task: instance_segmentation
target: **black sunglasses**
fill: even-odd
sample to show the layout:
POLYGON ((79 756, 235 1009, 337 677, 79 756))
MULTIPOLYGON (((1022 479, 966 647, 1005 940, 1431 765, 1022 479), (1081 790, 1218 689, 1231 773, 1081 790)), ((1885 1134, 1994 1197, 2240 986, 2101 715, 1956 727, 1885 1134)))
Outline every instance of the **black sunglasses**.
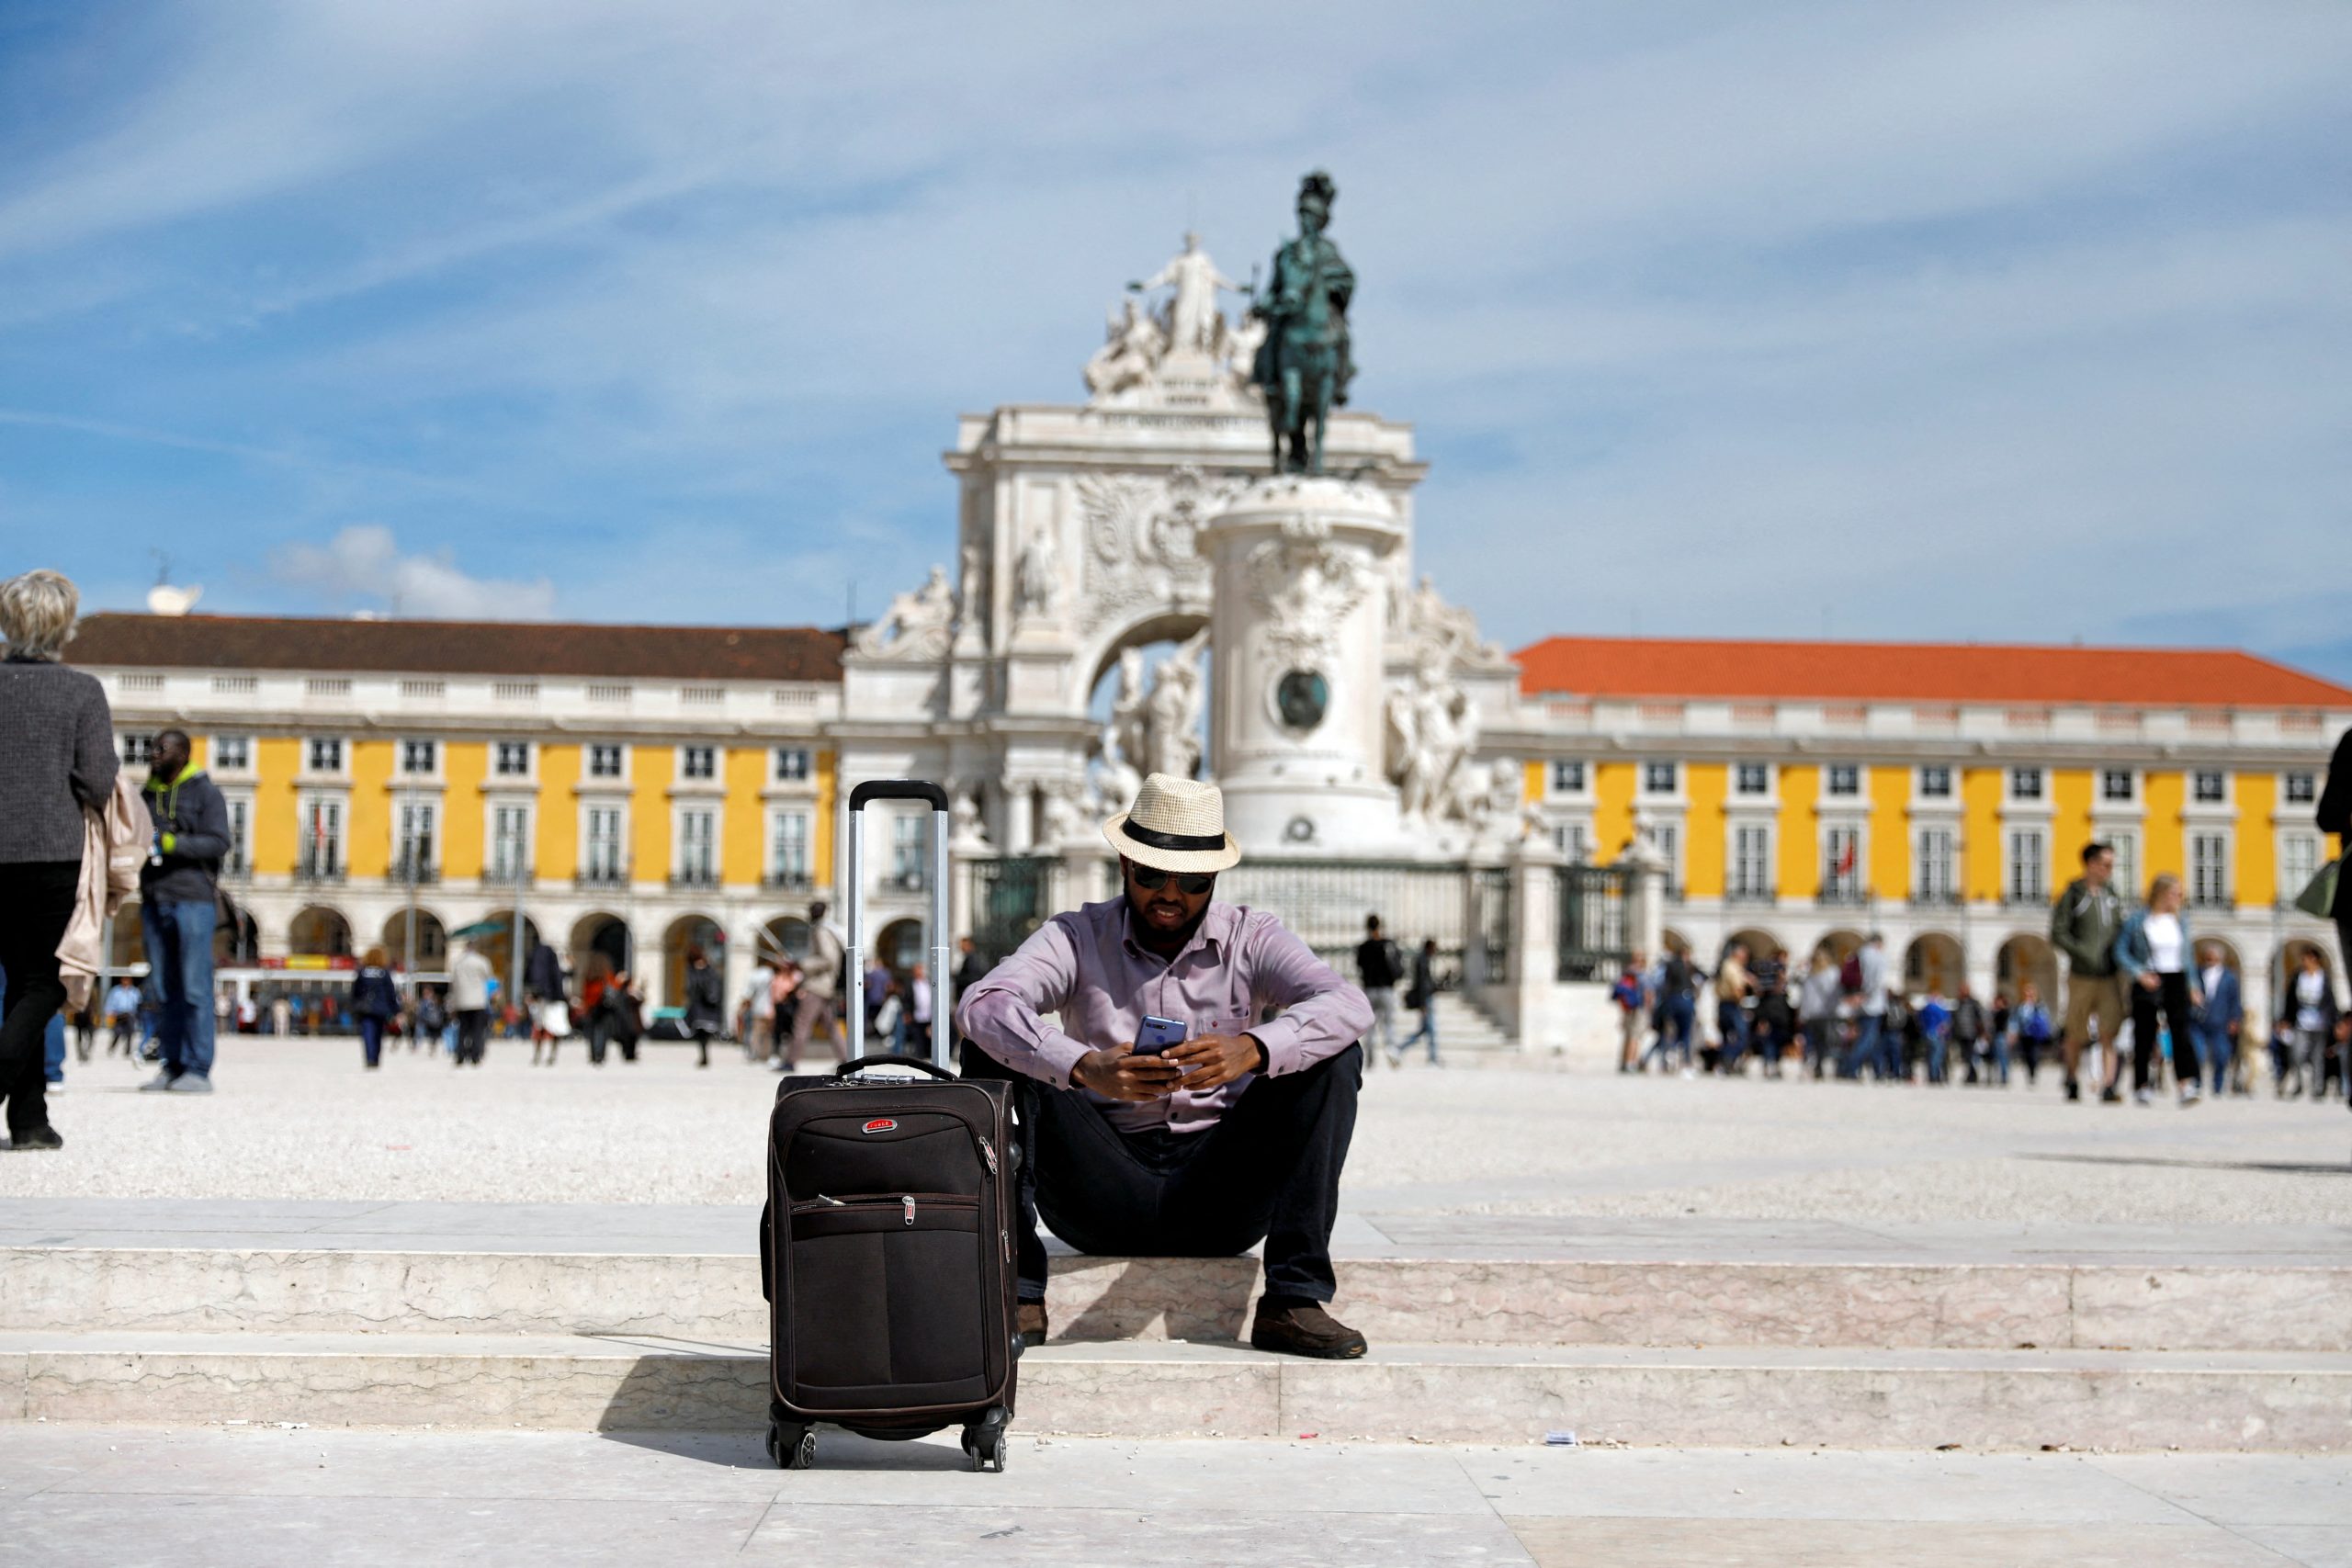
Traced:
POLYGON ((1197 897, 1211 892, 1216 883, 1216 874, 1178 874, 1156 868, 1150 868, 1130 862, 1129 874, 1136 886, 1148 892, 1160 890, 1173 877, 1179 890, 1188 897, 1197 897))

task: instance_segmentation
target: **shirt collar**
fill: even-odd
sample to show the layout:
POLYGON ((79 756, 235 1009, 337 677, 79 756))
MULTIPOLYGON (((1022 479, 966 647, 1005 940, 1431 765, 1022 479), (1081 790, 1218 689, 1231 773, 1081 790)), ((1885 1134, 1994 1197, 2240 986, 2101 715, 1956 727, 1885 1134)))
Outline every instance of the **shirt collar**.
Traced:
MULTIPOLYGON (((1213 898, 1201 922, 1184 947, 1166 962, 1171 966, 1198 948, 1209 948, 1211 962, 1224 963, 1229 950, 1232 931, 1238 919, 1238 907, 1213 898)), ((1132 921, 1132 908, 1123 892, 1115 901, 1119 933, 1123 946, 1135 956, 1159 962, 1160 955, 1136 941, 1132 921)))

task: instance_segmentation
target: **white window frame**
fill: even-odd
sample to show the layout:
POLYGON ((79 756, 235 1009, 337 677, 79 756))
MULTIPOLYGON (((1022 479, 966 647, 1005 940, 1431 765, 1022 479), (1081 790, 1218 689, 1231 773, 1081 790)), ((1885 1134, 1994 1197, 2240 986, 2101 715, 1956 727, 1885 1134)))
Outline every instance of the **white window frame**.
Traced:
POLYGON ((2232 858, 2231 834, 2220 827, 2201 826, 2189 829, 2185 847, 2188 863, 2187 881, 2188 905, 2194 909, 2226 910, 2234 907, 2234 896, 2231 886, 2232 858))
POLYGON ((592 886, 621 886, 629 876, 629 834, 628 807, 625 796, 610 795, 583 800, 581 807, 580 839, 582 849, 579 871, 579 879, 592 886), (596 831, 600 817, 607 814, 616 829, 608 840, 596 831), (609 842, 612 852, 608 857, 600 852, 609 842))
POLYGON ((2143 802, 2143 785, 2138 770, 2128 768, 2101 768, 2098 772, 2096 785, 2095 807, 2138 806, 2143 802), (2109 793, 2109 782, 2118 778, 2123 779, 2127 794, 2116 795, 2109 793))
POLYGON ((2232 802, 2231 776, 2227 770, 2203 768, 2191 770, 2188 782, 2188 805, 2211 808, 2227 807, 2232 802), (2201 792, 2207 780, 2217 781, 2218 792, 2209 797, 2201 792))
POLYGON ((2279 774, 2279 799, 2284 806, 2316 806, 2319 781, 2314 772, 2291 769, 2279 774))
POLYGON ((1546 776, 1546 793, 1553 797, 1580 799, 1589 796, 1591 784, 1591 768, 1588 761, 1580 758, 1555 759, 1548 765, 1546 776), (1576 775, 1574 784, 1564 782, 1563 770, 1575 769, 1576 775))
POLYGON ((254 803, 254 795, 248 791, 232 790, 222 792, 229 825, 230 848, 222 862, 221 873, 225 876, 241 877, 249 874, 251 870, 251 830, 254 803))
POLYGON ((719 773, 718 760, 718 747, 709 744, 682 744, 677 749, 675 761, 675 779, 681 784, 714 784, 718 782, 719 773), (698 773, 694 770, 697 758, 707 761, 707 771, 698 773))
POLYGON ((396 883, 403 881, 404 852, 410 842, 414 818, 421 817, 424 825, 424 850, 417 867, 421 879, 437 875, 441 865, 443 809, 442 803, 436 795, 396 791, 391 801, 392 846, 387 876, 396 883))
POLYGON ((1567 863, 1574 864, 1589 863, 1592 852, 1591 829, 1588 818, 1577 818, 1555 821, 1553 825, 1553 833, 1555 845, 1567 863))
POLYGON ((1961 833, 1947 820, 1923 823, 1915 829, 1913 847, 1913 897, 1920 904, 1947 905, 1957 902, 1960 897, 1959 871, 1962 854, 1961 833), (1940 860, 1930 859, 1929 847, 1939 840, 1942 851, 1940 860))
POLYGON ((349 752, 345 739, 341 737, 305 737, 303 743, 301 773, 307 778, 339 778, 345 776, 349 752), (320 761, 321 748, 331 748, 330 760, 322 764, 320 761))
POLYGON ((628 773, 628 747, 624 743, 607 742, 590 742, 588 746, 588 755, 583 761, 583 779, 596 783, 627 784, 628 773), (614 761, 614 771, 608 773, 596 770, 601 753, 609 753, 614 761))
POLYGON ((1869 783, 1867 767, 1861 764, 1846 762, 1831 762, 1823 764, 1821 778, 1822 798, 1838 800, 1861 800, 1867 798, 1869 783), (1841 771, 1851 771, 1855 785, 1850 791, 1837 789, 1836 784, 1837 774, 1841 771))
POLYGON ((254 766, 253 760, 254 738, 249 734, 241 733, 227 735, 214 734, 209 739, 208 755, 208 771, 213 773, 241 777, 252 775, 254 766), (224 755, 224 749, 230 747, 242 748, 234 761, 224 755))
POLYGON ((490 777, 503 785, 517 785, 530 783, 535 779, 537 748, 528 740, 500 739, 492 742, 490 777), (519 751, 519 769, 509 770, 506 766, 510 748, 519 751))
POLYGON ((347 875, 349 864, 348 804, 341 793, 306 792, 298 796, 298 870, 301 879, 333 881, 347 875), (322 819, 326 824, 326 854, 320 854, 322 819))
POLYGON ((720 840, 723 828, 720 807, 713 802, 698 800, 680 805, 673 809, 672 870, 673 880, 686 886, 716 886, 720 874, 720 840), (703 825, 698 831, 691 827, 696 822, 703 825))
POLYGON ((1869 851, 1867 822, 1861 820, 1847 819, 1823 822, 1819 844, 1821 899, 1826 903, 1852 904, 1862 902, 1868 884, 1869 851), (1841 875, 1836 868, 1842 856, 1840 846, 1845 838, 1850 838, 1854 851, 1852 870, 1841 875))
POLYGON ((2048 903, 2050 896, 2050 834, 2040 824, 2010 826, 2005 829, 2003 872, 2006 900, 2013 904, 2048 903), (2030 842, 2035 849, 2030 858, 2020 853, 2021 847, 2030 842), (2031 876, 2022 875, 2030 861, 2031 876))
POLYGON ((526 797, 509 797, 492 798, 486 805, 484 880, 494 885, 510 885, 518 880, 536 881, 537 868, 532 863, 536 837, 536 804, 526 797), (514 840, 502 829, 510 813, 519 818, 520 831, 516 851, 521 862, 519 867, 511 862, 504 846, 514 840))
POLYGON ((814 784, 816 764, 814 749, 807 746, 784 745, 772 748, 772 782, 786 784, 803 785, 814 784), (798 758, 797 772, 788 771, 786 758, 798 758))
POLYGON ((441 765, 446 748, 437 738, 404 737, 399 741, 398 777, 410 780, 435 780, 441 777, 441 765), (411 748, 426 747, 426 765, 421 768, 414 766, 411 748))
POLYGON ((2136 824, 2094 829, 2093 840, 2110 846, 2114 858, 2113 886, 2127 903, 2137 903, 2144 894, 2144 848, 2140 829, 2136 824))
POLYGON ((1958 797, 1958 780, 1956 771, 1948 763, 1919 764, 1915 773, 1915 796, 1923 801, 1944 803, 1956 801, 1958 797), (1931 790, 1928 786, 1932 777, 1939 777, 1942 788, 1931 790))
POLYGON ((1639 764, 1640 772, 1638 777, 1639 794, 1642 798, 1652 800, 1678 799, 1681 797, 1685 771, 1679 761, 1663 760, 1645 760, 1639 764), (1656 768, 1668 770, 1669 777, 1667 784, 1661 788, 1653 782, 1653 772, 1656 768))
POLYGON ((1736 799, 1758 802, 1770 801, 1774 792, 1774 768, 1770 762, 1747 761, 1733 762, 1732 767, 1732 796, 1736 799), (1760 774, 1760 786, 1751 791, 1745 787, 1744 773, 1751 768, 1760 774))
POLYGON ((1684 885, 1683 870, 1682 821, 1679 816, 1649 820, 1648 827, 1651 840, 1666 862, 1666 889, 1668 896, 1677 898, 1681 897, 1684 885))
POLYGON ((2312 829, 2287 829, 2278 832, 2276 856, 2278 872, 2277 901, 2280 907, 2290 907, 2307 883, 2315 875, 2325 859, 2323 838, 2312 829))
POLYGON ((1734 820, 1730 825, 1730 851, 1726 896, 1744 902, 1770 901, 1775 898, 1776 837, 1771 821, 1760 818, 1749 820, 1734 820))
POLYGON ((789 806, 772 808, 768 813, 767 876, 771 886, 785 889, 805 888, 813 885, 813 852, 814 832, 813 813, 805 807, 789 806), (797 850, 797 865, 786 865, 786 847, 797 850), (797 838, 786 830, 788 824, 797 824, 797 838))
POLYGON ((2005 800, 2010 804, 2032 806, 2038 807, 2048 806, 2050 791, 2049 769, 2037 765, 2014 765, 2005 770, 2005 800), (2030 774, 2033 782, 2033 792, 2028 795, 2019 789, 2020 775, 2030 774))

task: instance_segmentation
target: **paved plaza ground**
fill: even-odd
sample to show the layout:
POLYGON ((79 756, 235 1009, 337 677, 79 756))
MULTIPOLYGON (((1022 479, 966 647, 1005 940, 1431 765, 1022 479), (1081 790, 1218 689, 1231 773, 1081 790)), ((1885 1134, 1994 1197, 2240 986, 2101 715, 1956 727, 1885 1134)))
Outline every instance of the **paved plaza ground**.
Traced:
MULTIPOLYGON (((1936 1451, 1946 1422, 2007 1431, 2001 1411, 2049 1398, 2071 1364, 2112 1363, 2102 1397, 2161 1406, 2182 1388, 2229 1442, 2267 1380, 2346 1377, 2336 1270, 2352 1256, 2352 1116, 2266 1094, 2184 1110, 2065 1103, 2046 1075, 2039 1089, 1625 1077, 1560 1070, 1380 1069, 1367 1086, 1334 1249, 1379 1342, 1355 1371, 1506 1412, 1512 1447, 1404 1440, 1443 1404, 1385 1395, 1392 1441, 1347 1441, 1341 1417, 1202 1440, 1017 1434, 1008 1474, 975 1475, 952 1436, 882 1446, 828 1429, 817 1470, 781 1475, 748 1430, 580 1430, 594 1411, 492 1426, 475 1404, 577 1375, 597 1355, 741 1359, 763 1367, 757 1293, 741 1278, 775 1078, 728 1049, 698 1070, 689 1048, 654 1047, 638 1063, 532 1068, 526 1046, 501 1043, 480 1071, 397 1053, 364 1074, 355 1042, 226 1041, 211 1098, 142 1095, 120 1058, 74 1066, 54 1105, 62 1155, 0 1155, 0 1248, 12 1248, 24 1292, 0 1278, 0 1360, 49 1367, 58 1399, 82 1398, 83 1415, 0 1423, 0 1562, 199 1565, 745 1559, 808 1563, 2352 1565, 2352 1465, 2325 1419, 2294 1446, 2330 1452, 2037 1451, 2033 1433, 1936 1451), (445 1371, 450 1357, 509 1358, 464 1404, 401 1419, 266 1368, 307 1354, 393 1382, 445 1371), (2246 1294, 2216 1320, 2205 1297, 2151 1306, 2139 1270, 2190 1266, 2246 1294), (1826 1323, 1851 1267, 1875 1281, 1820 1353, 1759 1326, 1776 1313, 1826 1323), (1704 1425, 1710 1400, 1748 1406, 1747 1436, 1659 1426, 1660 1412, 1704 1425), (1582 1446, 1545 1447, 1547 1390, 1568 1389, 1582 1446), (1625 1348, 1547 1332, 1563 1315, 1628 1325, 1625 1348), (1732 1288, 1675 1283, 1651 1265, 1754 1270, 1732 1288), (1432 1319, 1431 1303, 1497 1296, 1485 1327, 1432 1319), (1921 1379, 1992 1377, 1983 1404, 1926 1393, 1921 1379), (503 1345, 458 1320, 504 1302, 503 1345), (1914 1323, 1901 1280, 1949 1317, 1914 1323), (563 1282, 583 1265, 594 1287, 578 1303, 563 1282), (2223 1369, 2219 1393, 2195 1392, 2199 1367, 2223 1369)), ((1094 1382, 1091 1367, 1135 1384, 1215 1363, 1223 1384, 1264 1378, 1271 1359, 1210 1340, 1179 1343, 1178 1324, 1055 1343, 1024 1363, 1023 1417, 1046 1430, 1094 1382)), ((1216 1314, 1238 1314, 1253 1288, 1201 1265, 1180 1272, 1216 1314)))
POLYGON ((949 1439, 888 1446, 827 1432, 817 1471, 779 1475, 750 1436, 0 1427, 0 1562, 111 1564, 111 1568, 549 1562, 652 1565, 740 1559, 809 1565, 1023 1563, 1161 1568, 1641 1564, 1648 1568, 2344 1568, 2352 1562, 2352 1464, 2337 1459, 2233 1455, 2005 1455, 1453 1447, 1284 1442, 1021 1439, 1003 1475, 969 1474, 949 1439))
MULTIPOLYGON (((2336 1224, 2352 1215, 2352 1117, 2342 1105, 2252 1097, 2180 1107, 2064 1103, 2053 1075, 2003 1089, 1521 1071, 1380 1068, 1369 1077, 1343 1195, 1350 1210, 1376 1213, 1715 1218, 1996 1227, 2336 1224)), ((0 1162, 0 1196, 301 1199, 582 1203, 758 1203, 764 1120, 775 1080, 725 1047, 700 1071, 688 1046, 651 1046, 639 1062, 591 1068, 575 1043, 557 1068, 531 1067, 527 1044, 499 1042, 480 1070, 400 1050, 379 1073, 362 1072, 356 1041, 225 1039, 212 1097, 137 1094, 141 1076, 119 1058, 73 1065, 52 1108, 66 1150, 0 1162)))

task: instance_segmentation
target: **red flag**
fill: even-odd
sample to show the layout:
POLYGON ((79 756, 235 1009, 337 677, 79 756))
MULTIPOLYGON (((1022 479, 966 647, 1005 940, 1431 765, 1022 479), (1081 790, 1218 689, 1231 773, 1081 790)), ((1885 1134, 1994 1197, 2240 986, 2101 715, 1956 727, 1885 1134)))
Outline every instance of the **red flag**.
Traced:
POLYGON ((1850 839, 1846 841, 1837 864, 1837 874, 1840 877, 1850 875, 1856 868, 1858 841, 1850 839))

